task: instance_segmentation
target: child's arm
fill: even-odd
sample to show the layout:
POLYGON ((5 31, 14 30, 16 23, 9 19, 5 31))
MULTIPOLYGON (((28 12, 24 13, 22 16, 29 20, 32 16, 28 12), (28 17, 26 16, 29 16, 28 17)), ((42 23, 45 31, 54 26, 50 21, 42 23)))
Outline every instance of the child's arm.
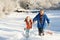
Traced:
MULTIPOLYGON (((25 17, 24 22, 26 22, 26 18, 25 17)), ((26 27, 23 29, 26 30, 26 27)))
POLYGON ((26 21, 26 17, 24 21, 25 23, 26 21))

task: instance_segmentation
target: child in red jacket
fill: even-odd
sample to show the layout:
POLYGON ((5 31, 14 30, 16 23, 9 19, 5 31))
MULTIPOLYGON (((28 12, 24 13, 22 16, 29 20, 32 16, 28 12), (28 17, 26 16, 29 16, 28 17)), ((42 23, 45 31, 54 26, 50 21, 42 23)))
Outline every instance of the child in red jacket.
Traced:
POLYGON ((24 21, 26 22, 26 29, 25 27, 26 33, 26 37, 29 37, 29 31, 32 27, 32 21, 30 17, 31 16, 27 16, 24 21))

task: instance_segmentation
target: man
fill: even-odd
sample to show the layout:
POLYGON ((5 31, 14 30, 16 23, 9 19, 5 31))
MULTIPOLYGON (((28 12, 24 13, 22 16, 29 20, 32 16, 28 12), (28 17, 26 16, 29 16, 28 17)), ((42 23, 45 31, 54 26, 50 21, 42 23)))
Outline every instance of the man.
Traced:
POLYGON ((37 22, 37 26, 40 37, 42 35, 44 35, 44 30, 42 30, 46 27, 44 25, 47 23, 44 21, 47 21, 48 25, 48 27, 50 22, 46 14, 44 14, 44 10, 42 9, 41 9, 38 15, 37 14, 33 20, 33 24, 36 20, 37 22))

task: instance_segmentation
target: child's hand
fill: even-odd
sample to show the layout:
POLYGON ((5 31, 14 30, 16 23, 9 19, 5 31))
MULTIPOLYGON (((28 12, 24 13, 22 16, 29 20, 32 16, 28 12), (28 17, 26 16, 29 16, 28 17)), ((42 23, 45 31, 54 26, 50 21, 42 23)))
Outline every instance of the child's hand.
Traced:
POLYGON ((26 30, 26 28, 23 29, 26 30))

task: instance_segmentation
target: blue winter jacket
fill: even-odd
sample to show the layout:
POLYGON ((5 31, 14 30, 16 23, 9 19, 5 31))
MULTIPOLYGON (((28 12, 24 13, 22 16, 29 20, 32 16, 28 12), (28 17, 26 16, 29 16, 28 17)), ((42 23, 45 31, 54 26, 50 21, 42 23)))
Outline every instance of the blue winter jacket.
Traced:
POLYGON ((40 12, 38 15, 37 14, 33 20, 33 22, 37 21, 37 27, 40 28, 45 28, 45 26, 44 25, 46 24, 46 20, 49 25, 50 22, 46 14, 43 15, 42 20, 42 25, 40 22, 40 12))

